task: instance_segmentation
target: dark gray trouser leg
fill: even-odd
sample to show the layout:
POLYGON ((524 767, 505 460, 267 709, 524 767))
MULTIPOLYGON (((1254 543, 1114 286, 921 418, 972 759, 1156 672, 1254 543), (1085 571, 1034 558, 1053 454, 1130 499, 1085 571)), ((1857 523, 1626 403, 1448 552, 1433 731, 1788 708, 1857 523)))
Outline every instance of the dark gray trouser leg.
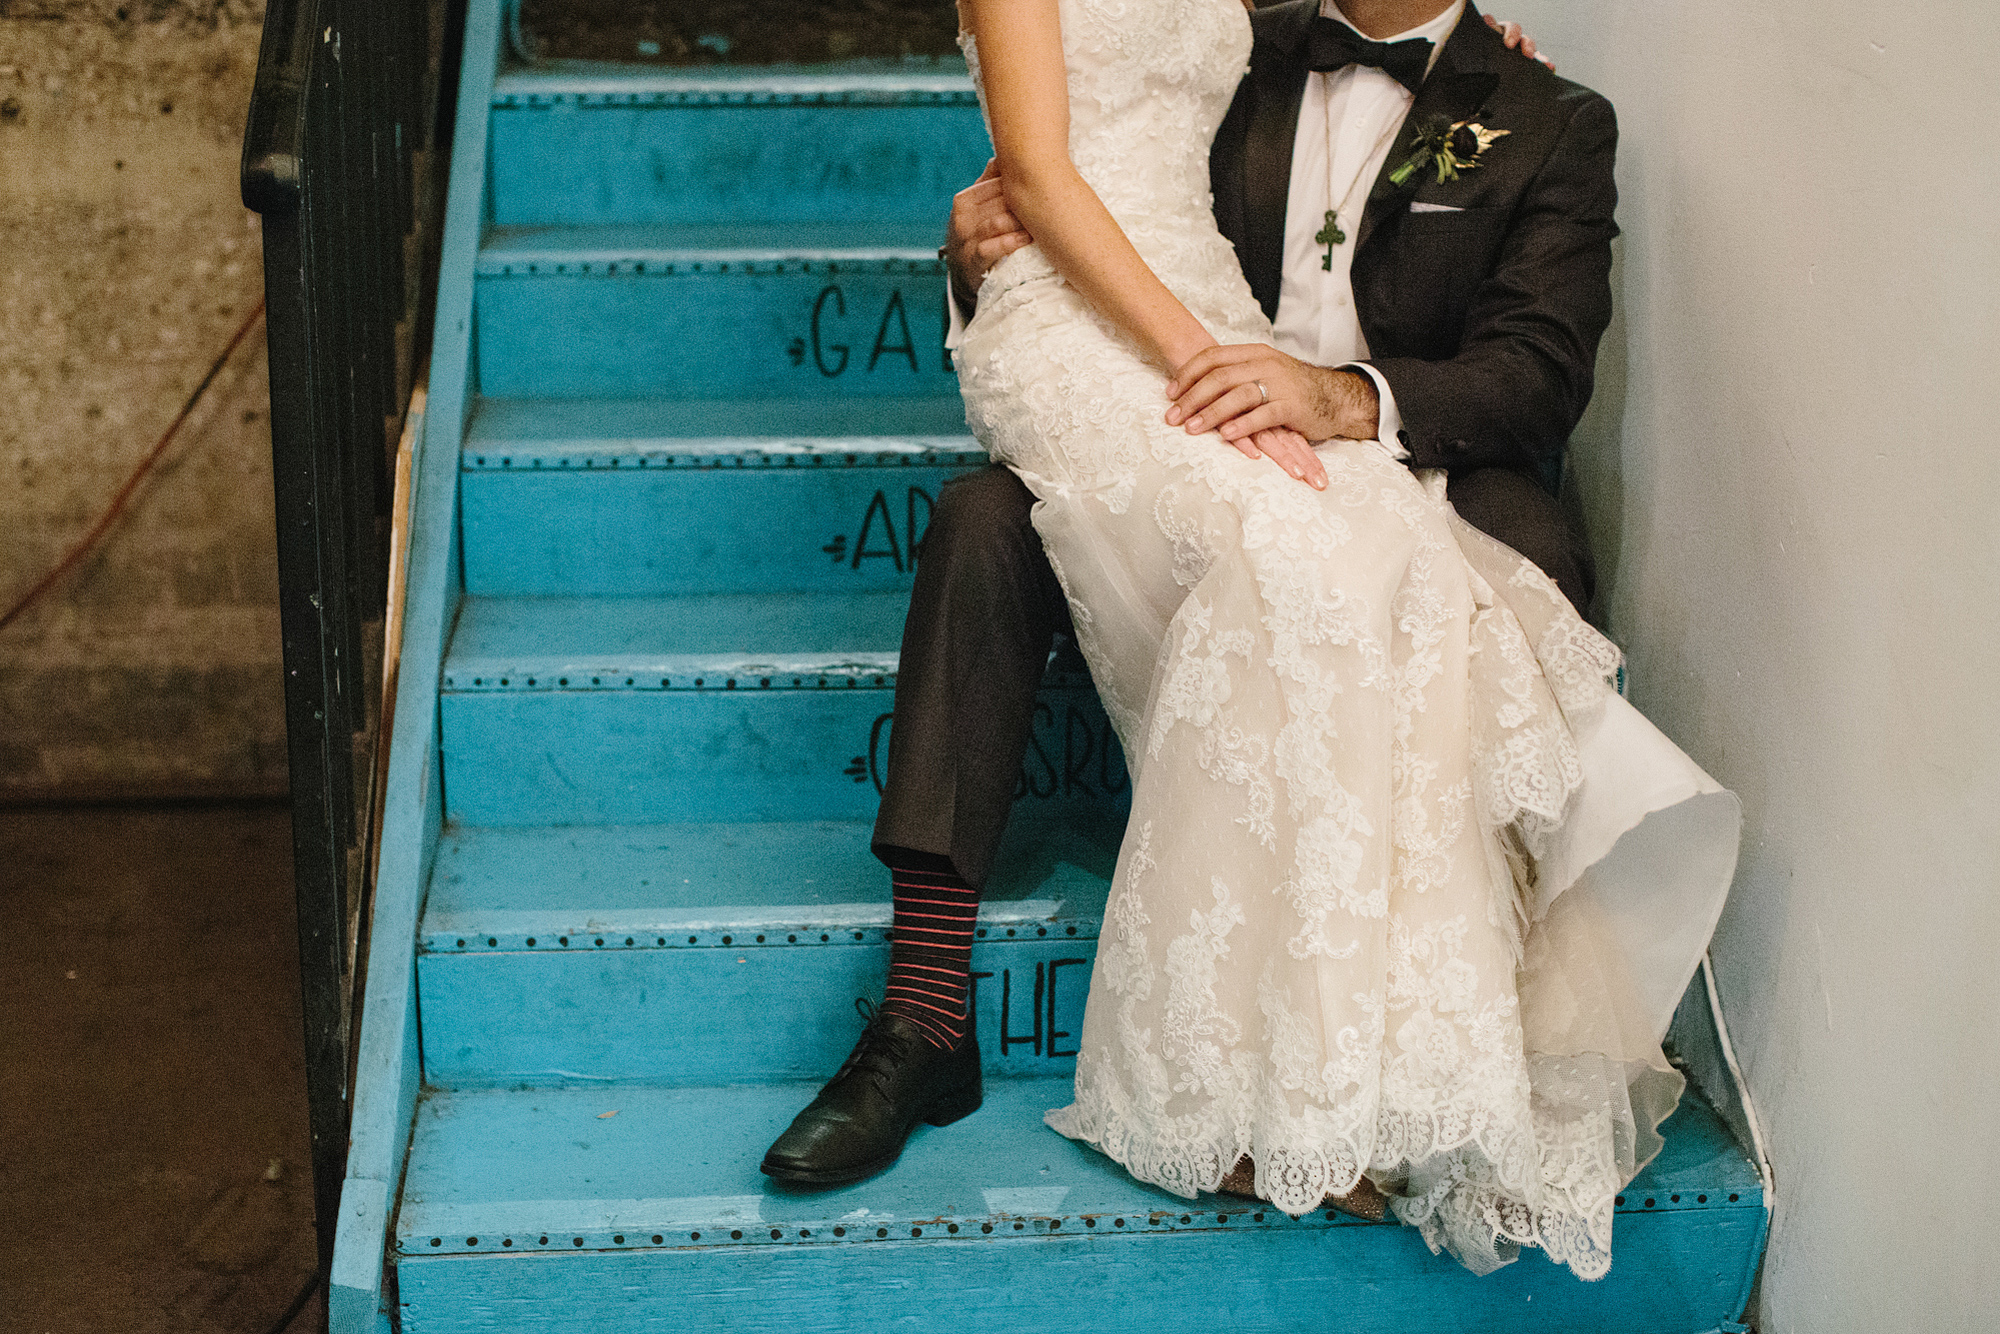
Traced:
POLYGON ((1012 473, 996 465, 955 479, 942 488, 925 534, 903 640, 885 787, 872 839, 878 856, 896 866, 899 851, 948 857, 958 873, 974 886, 984 886, 1005 827, 1032 725, 1035 698, 1055 633, 1069 630, 1068 606, 1029 519, 1034 497, 1012 473))
POLYGON ((1587 615, 1594 588, 1594 573, 1590 553, 1581 536, 1567 520, 1558 502, 1535 481, 1510 469, 1488 468, 1453 474, 1448 479, 1447 496, 1462 519, 1527 557, 1547 573, 1582 615, 1587 615))

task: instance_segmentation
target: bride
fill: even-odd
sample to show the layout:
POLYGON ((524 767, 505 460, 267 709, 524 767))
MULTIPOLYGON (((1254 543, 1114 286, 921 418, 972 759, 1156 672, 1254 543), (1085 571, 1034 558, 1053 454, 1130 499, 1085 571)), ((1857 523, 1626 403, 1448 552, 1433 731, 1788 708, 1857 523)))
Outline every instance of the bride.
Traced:
POLYGON ((1609 1269, 1614 1195, 1656 1151, 1682 1082, 1663 1057, 1655 954, 1698 955, 1720 903, 1678 915, 1682 840, 1718 824, 1646 818, 1648 785, 1714 795, 1718 790, 1612 692, 1618 656, 1532 564, 1457 519, 1438 474, 1415 474, 1380 440, 1317 442, 1323 485, 1168 420, 1169 388, 1206 348, 1271 341, 1272 332, 1208 206, 1208 149, 1250 53, 1250 24, 1237 0, 960 0, 964 47, 981 94, 1009 207, 1035 239, 989 273, 957 358, 973 432, 1038 498, 1034 518, 1134 776, 1134 796, 1091 983, 1072 1104, 1047 1115, 1055 1130, 1098 1147, 1140 1178, 1186 1196, 1236 1185, 1297 1216, 1330 1200, 1360 1207, 1376 1191, 1430 1243, 1484 1273, 1531 1244, 1588 1278, 1609 1269))

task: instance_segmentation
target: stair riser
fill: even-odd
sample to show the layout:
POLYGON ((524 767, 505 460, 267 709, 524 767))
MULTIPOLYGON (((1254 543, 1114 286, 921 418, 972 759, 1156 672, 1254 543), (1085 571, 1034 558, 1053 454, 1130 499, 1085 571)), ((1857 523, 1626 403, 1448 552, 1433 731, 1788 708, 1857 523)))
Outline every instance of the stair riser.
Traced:
POLYGON ((481 392, 491 396, 612 397, 956 396, 958 384, 942 342, 946 326, 942 269, 935 259, 894 259, 786 261, 784 272, 732 263, 729 271, 657 273, 665 261, 648 260, 649 272, 482 273, 475 296, 481 392))
MULTIPOLYGON (((745 945, 743 949, 650 948, 424 955, 418 976, 425 1024, 425 1079, 429 1085, 456 1088, 618 1083, 693 1086, 827 1078, 837 1069, 861 1031, 853 1000, 882 997, 890 947, 878 941, 847 945, 745 945)), ((1044 1077, 1072 1070, 1096 940, 1059 936, 1055 940, 985 941, 975 948, 976 1016, 985 1068, 990 1075, 1044 1077)))
MULTIPOLYGON (((893 690, 863 688, 539 691, 505 690, 441 695, 445 789, 450 819, 471 825, 624 824, 727 820, 832 820, 873 818, 887 761, 893 690)), ((1029 801, 1101 809, 1129 805, 1129 782, 1114 734, 1093 692, 1081 689, 1044 690, 1022 776, 1021 796, 1029 801)))
POLYGON ((752 219, 813 221, 894 220, 942 224, 953 193, 978 178, 992 152, 975 104, 936 106, 675 106, 597 107, 569 105, 495 108, 491 118, 493 221, 503 224, 706 223, 752 219))
POLYGON ((1618 1216, 1618 1260, 1608 1278, 1586 1285, 1535 1254, 1484 1278, 1427 1251, 1414 1227, 1257 1227, 1254 1236, 1220 1229, 1140 1235, 1105 1229, 1080 1236, 908 1238, 841 1244, 795 1242, 542 1254, 440 1256, 397 1260, 403 1329, 409 1334, 594 1330, 794 1332, 807 1312, 812 1329, 859 1334, 894 1328, 1057 1329, 1068 1331, 1210 1328, 1245 1334, 1393 1328, 1413 1334, 1546 1334, 1556 1330, 1633 1334, 1694 1334, 1715 1329, 1718 1311, 1734 1309, 1744 1247, 1755 1246, 1763 1211, 1748 1209, 1618 1216))
POLYGON ((780 590, 824 592, 907 587, 914 574, 913 549, 927 525, 940 486, 964 468, 824 466, 794 470, 707 471, 683 468, 590 473, 467 471, 461 481, 466 586, 470 593, 505 596, 648 595, 780 590))

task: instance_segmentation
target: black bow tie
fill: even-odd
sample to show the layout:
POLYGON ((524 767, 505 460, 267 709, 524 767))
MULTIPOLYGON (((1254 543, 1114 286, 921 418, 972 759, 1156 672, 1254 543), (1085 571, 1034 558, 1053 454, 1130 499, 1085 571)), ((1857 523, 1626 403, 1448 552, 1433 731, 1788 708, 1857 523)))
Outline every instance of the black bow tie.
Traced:
POLYGON ((1415 94, 1426 76, 1433 44, 1421 38, 1388 43, 1369 40, 1347 24, 1322 15, 1312 20, 1306 62, 1308 69, 1319 72, 1333 72, 1350 64, 1379 68, 1415 94))

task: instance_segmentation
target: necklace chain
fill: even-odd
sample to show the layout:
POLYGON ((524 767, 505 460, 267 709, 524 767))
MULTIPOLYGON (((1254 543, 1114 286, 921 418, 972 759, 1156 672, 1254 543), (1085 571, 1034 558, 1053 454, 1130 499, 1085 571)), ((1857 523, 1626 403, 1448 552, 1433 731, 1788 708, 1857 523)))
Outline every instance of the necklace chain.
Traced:
MULTIPOLYGON (((1401 126, 1407 115, 1391 117, 1361 162, 1345 193, 1336 201, 1334 197, 1334 168, 1338 135, 1334 119, 1334 96, 1329 88, 1325 99, 1327 124, 1326 145, 1326 164, 1329 207, 1325 215, 1325 224, 1313 240, 1327 247, 1322 266, 1324 271, 1331 272, 1334 247, 1345 243, 1348 238, 1339 221, 1341 214, 1348 213, 1354 195, 1366 174, 1366 169, 1401 126)), ((1321 75, 1330 83, 1331 75, 1321 75)))

